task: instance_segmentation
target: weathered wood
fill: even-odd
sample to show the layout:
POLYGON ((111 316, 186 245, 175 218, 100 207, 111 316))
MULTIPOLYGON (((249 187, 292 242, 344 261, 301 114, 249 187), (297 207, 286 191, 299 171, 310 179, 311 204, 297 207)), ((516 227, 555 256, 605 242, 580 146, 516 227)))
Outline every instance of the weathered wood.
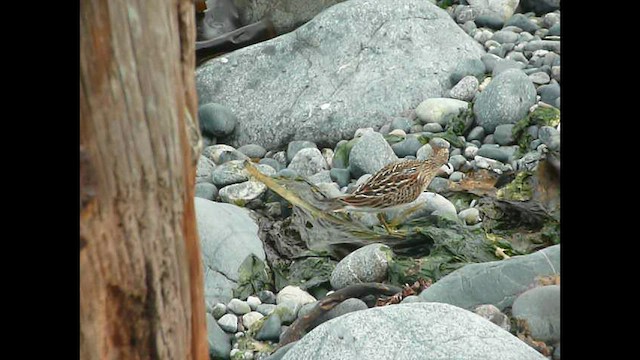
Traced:
POLYGON ((283 335, 277 347, 280 348, 289 343, 299 340, 307 331, 311 326, 315 320, 342 302, 350 298, 361 297, 372 294, 379 295, 381 294, 391 296, 402 292, 403 289, 395 286, 378 283, 362 283, 348 286, 332 293, 316 303, 312 309, 304 316, 297 318, 286 331, 283 335))
POLYGON ((203 290, 203 278, 194 209, 195 162, 198 154, 197 103, 194 82, 195 48, 194 4, 189 0, 135 1, 82 0, 80 4, 80 257, 80 358, 88 359, 208 359, 203 290))

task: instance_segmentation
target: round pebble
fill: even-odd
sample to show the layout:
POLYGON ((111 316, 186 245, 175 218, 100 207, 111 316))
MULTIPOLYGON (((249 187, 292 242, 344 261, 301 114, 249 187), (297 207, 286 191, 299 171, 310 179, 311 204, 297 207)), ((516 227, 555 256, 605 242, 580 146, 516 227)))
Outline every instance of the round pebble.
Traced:
MULTIPOLYGON (((451 89, 449 93, 450 97, 456 99, 468 102, 473 100, 477 92, 479 84, 477 77, 469 75, 463 78, 451 89)), ((428 130, 424 126, 423 131, 439 132, 440 131, 428 130)), ((431 124, 425 124, 426 126, 431 124)))
POLYGON ((481 14, 475 18, 475 22, 478 27, 486 27, 497 30, 502 28, 504 25, 503 19, 498 16, 490 14, 481 14))
POLYGON ((478 209, 476 208, 468 208, 463 210, 458 213, 458 217, 462 220, 468 225, 472 225, 477 224, 480 220, 480 214, 478 209))
POLYGON ((240 152, 244 154, 250 158, 262 158, 266 155, 266 151, 262 146, 255 144, 246 144, 248 145, 244 145, 237 149, 240 152))
POLYGON ((216 303, 213 307, 211 311, 212 316, 217 320, 219 319, 226 314, 227 308, 225 304, 221 303, 216 303))
POLYGON ((251 310, 256 310, 257 306, 261 305, 261 301, 258 297, 254 296, 248 296, 246 302, 249 306, 250 306, 251 310))
POLYGON ((229 108, 223 105, 216 103, 209 103, 201 105, 198 109, 198 116, 200 124, 200 129, 203 134, 205 134, 216 137, 223 137, 231 134, 235 128, 237 122, 237 118, 229 108))
POLYGON ((405 118, 400 117, 398 118, 394 118, 391 123, 390 125, 390 129, 392 130, 399 129, 403 130, 405 133, 409 132, 412 124, 411 121, 405 118))
POLYGON ((549 83, 550 79, 549 75, 545 72, 537 72, 529 75, 529 79, 535 84, 541 85, 549 83))
POLYGON ((296 154, 301 150, 305 148, 316 148, 317 150, 317 146, 314 142, 303 140, 294 140, 296 141, 291 141, 288 145, 287 149, 286 154, 287 163, 290 163, 296 154))
POLYGON ((454 182, 458 182, 462 180, 464 177, 464 173, 459 171, 455 171, 449 176, 449 180, 454 182))
POLYGON ((502 145, 511 145, 515 143, 515 140, 513 136, 513 132, 514 124, 505 124, 501 125, 497 125, 493 135, 495 140, 497 144, 502 145))
POLYGON ((235 333, 237 330, 238 320, 236 316, 236 315, 231 314, 227 314, 218 319, 218 323, 222 329, 223 330, 230 333, 235 333))
POLYGON ((241 315, 248 313, 252 310, 251 309, 248 303, 244 301, 237 299, 233 298, 235 299, 231 299, 229 303, 227 304, 227 308, 231 311, 236 314, 241 315))
POLYGON ((242 320, 245 329, 250 329, 251 326, 257 321, 263 318, 265 316, 259 312, 253 311, 243 315, 242 320))

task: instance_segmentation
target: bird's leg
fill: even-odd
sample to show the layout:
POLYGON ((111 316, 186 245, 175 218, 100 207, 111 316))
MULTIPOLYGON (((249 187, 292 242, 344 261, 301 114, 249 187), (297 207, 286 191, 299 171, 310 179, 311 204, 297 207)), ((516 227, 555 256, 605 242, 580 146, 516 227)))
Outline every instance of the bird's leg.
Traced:
POLYGON ((399 225, 412 213, 417 210, 424 205, 423 203, 419 203, 405 209, 398 215, 394 217, 390 223, 388 225, 391 227, 395 228, 399 225))
POLYGON ((386 220, 383 212, 378 212, 377 215, 377 217, 380 222, 387 232, 390 234, 392 233, 392 229, 388 224, 386 220))

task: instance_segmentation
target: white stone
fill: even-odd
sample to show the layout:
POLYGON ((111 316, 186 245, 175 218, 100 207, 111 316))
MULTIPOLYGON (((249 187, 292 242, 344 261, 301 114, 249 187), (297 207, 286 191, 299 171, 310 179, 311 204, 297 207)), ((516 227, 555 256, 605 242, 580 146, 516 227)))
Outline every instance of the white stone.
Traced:
POLYGON ((242 320, 245 329, 249 329, 254 323, 264 317, 261 313, 253 311, 243 315, 242 320))
POLYGON ((276 299, 276 304, 280 304, 285 301, 292 301, 297 304, 301 306, 308 303, 316 301, 316 300, 312 295, 296 286, 289 285, 284 288, 277 294, 276 299))
POLYGON ((220 328, 226 332, 233 333, 237 331, 237 319, 236 315, 231 314, 227 314, 218 319, 218 323, 220 326, 220 328))
POLYGON ((258 297, 252 296, 248 296, 246 301, 249 306, 250 306, 251 310, 256 310, 257 306, 261 304, 262 303, 260 299, 258 297))

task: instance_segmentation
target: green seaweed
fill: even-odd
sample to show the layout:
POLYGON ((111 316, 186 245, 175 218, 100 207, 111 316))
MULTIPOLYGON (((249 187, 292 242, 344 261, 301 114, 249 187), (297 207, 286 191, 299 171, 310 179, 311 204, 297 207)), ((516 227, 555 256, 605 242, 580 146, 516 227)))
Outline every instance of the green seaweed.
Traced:
POLYGON ((329 280, 337 262, 327 257, 309 257, 299 260, 294 260, 291 264, 281 260, 272 262, 274 275, 275 291, 279 291, 284 287, 289 285, 298 286, 302 289, 310 292, 315 290, 320 287, 329 287, 329 280))
POLYGON ((560 122, 560 110, 554 107, 538 106, 535 110, 524 117, 515 124, 512 130, 513 137, 519 146, 519 148, 516 154, 516 158, 520 158, 527 150, 533 138, 527 131, 529 127, 534 125, 541 126, 549 126, 556 127, 560 122))
POLYGON ((272 275, 270 269, 266 266, 265 262, 261 260, 255 255, 251 254, 243 261, 238 270, 239 278, 238 285, 233 292, 234 298, 245 299, 249 296, 257 293, 262 290, 274 288, 273 287, 272 275))
POLYGON ((498 190, 496 195, 498 199, 503 200, 528 201, 532 198, 532 192, 533 192, 531 179, 532 173, 527 171, 519 172, 511 182, 498 190))
POLYGON ((474 121, 473 103, 469 103, 468 108, 464 110, 459 111, 456 115, 451 117, 447 122, 444 131, 431 134, 422 133, 417 139, 423 144, 427 144, 432 138, 442 138, 448 141, 453 147, 464 148, 465 144, 459 137, 467 133, 474 121))

